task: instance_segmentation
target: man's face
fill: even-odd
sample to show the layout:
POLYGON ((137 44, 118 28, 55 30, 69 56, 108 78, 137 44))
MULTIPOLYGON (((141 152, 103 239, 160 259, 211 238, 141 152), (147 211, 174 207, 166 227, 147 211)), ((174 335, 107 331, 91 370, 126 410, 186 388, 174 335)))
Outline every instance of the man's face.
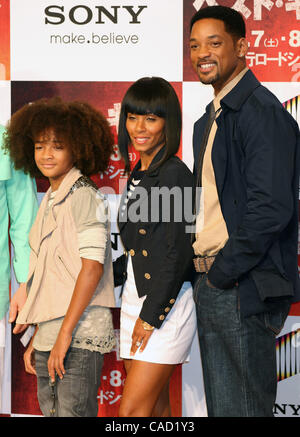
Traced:
POLYGON ((227 33, 223 21, 211 18, 206 18, 195 22, 192 28, 190 38, 190 48, 191 60, 193 67, 202 83, 207 84, 211 84, 214 88, 216 94, 245 67, 244 57, 247 50, 247 46, 244 38, 235 41, 231 34, 227 33))

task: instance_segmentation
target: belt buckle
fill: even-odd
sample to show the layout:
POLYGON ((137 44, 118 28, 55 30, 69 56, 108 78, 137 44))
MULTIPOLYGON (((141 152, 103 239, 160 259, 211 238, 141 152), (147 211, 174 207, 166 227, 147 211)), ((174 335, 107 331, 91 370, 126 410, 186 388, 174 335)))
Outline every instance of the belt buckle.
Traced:
POLYGON ((208 272, 214 261, 215 257, 213 256, 197 256, 197 257, 193 259, 196 272, 201 273, 208 273, 208 272), (208 263, 208 259, 213 259, 211 260, 208 263))
POLYGON ((208 272, 211 266, 211 263, 210 266, 208 266, 207 261, 208 257, 206 256, 204 257, 203 258, 204 267, 205 269, 205 273, 209 273, 208 272))
POLYGON ((204 271, 202 267, 202 262, 200 261, 204 258, 203 257, 197 256, 197 257, 193 259, 195 269, 197 273, 203 273, 204 271))

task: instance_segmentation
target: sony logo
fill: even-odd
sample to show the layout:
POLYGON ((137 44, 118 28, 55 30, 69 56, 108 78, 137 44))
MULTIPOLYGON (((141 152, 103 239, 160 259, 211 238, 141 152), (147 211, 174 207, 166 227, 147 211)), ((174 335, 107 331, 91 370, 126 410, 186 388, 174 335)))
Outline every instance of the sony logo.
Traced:
POLYGON ((140 13, 148 6, 111 6, 109 10, 103 6, 95 6, 94 11, 89 7, 85 5, 77 5, 69 9, 69 11, 65 11, 65 6, 51 5, 45 8, 45 24, 59 25, 65 22, 67 18, 73 23, 79 25, 84 25, 90 23, 93 19, 96 24, 104 24, 108 21, 117 24, 119 19, 119 15, 126 14, 129 20, 129 24, 140 24, 139 17, 140 13))
POLYGON ((295 416, 299 416, 300 414, 300 405, 294 404, 279 404, 275 403, 273 410, 274 415, 278 415, 278 414, 282 415, 295 416))

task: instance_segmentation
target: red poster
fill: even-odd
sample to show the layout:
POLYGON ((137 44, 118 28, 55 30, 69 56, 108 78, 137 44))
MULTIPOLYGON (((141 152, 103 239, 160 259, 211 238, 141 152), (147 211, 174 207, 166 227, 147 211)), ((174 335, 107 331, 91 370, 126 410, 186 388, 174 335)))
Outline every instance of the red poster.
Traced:
POLYGON ((10 78, 10 0, 0 0, 0 80, 9 80, 10 78))

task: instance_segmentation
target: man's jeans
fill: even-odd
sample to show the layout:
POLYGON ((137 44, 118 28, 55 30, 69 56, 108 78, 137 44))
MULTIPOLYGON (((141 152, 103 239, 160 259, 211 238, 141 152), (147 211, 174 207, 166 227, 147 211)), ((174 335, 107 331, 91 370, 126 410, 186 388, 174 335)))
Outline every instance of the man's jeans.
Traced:
POLYGON ((38 397, 40 408, 44 416, 67 417, 96 417, 98 410, 97 394, 100 383, 101 373, 103 362, 103 355, 98 352, 93 352, 85 349, 73 348, 69 348, 64 361, 64 365, 66 373, 61 381, 56 375, 56 381, 52 384, 49 379, 47 364, 50 352, 43 352, 35 350, 35 366, 37 375, 38 397))
POLYGON ((223 417, 264 417, 273 416, 273 406, 276 398, 277 380, 276 351, 276 337, 282 328, 289 311, 290 304, 284 302, 280 311, 273 313, 264 313, 241 319, 240 313, 238 288, 223 290, 211 287, 207 283, 207 274, 198 274, 194 287, 194 299, 196 304, 199 338, 208 416, 223 417))

